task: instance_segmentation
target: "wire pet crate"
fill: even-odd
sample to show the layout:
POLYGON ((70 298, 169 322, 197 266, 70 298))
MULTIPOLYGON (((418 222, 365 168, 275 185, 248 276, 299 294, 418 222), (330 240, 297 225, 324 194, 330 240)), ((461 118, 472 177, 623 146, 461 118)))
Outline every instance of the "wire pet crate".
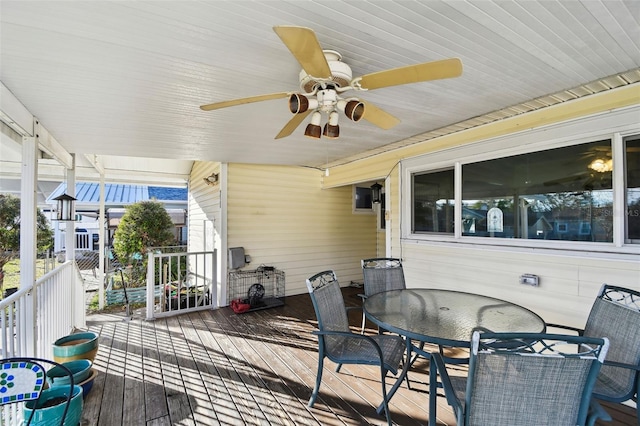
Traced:
POLYGON ((231 306, 234 302, 249 305, 248 311, 270 308, 284 305, 285 282, 285 275, 284 271, 279 270, 274 267, 266 266, 262 266, 254 270, 239 271, 230 271, 228 279, 229 286, 228 297, 228 302, 231 306))

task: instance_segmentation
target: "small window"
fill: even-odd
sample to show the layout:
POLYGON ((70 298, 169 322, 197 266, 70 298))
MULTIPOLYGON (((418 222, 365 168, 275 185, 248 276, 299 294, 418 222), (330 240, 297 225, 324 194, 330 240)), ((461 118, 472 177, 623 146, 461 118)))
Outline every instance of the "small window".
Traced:
POLYGON ((428 232, 429 233, 444 233, 453 234, 454 228, 454 172, 452 168, 448 170, 418 174, 413 175, 412 182, 412 188, 414 204, 413 209, 413 232, 418 233, 428 232))
POLYGON ((381 193, 381 201, 379 205, 380 206, 379 213, 379 229, 381 230, 385 230, 386 228, 386 195, 383 191, 383 193, 381 193))
POLYGON ((361 211, 372 212, 372 195, 370 187, 364 187, 354 186, 354 211, 361 211))

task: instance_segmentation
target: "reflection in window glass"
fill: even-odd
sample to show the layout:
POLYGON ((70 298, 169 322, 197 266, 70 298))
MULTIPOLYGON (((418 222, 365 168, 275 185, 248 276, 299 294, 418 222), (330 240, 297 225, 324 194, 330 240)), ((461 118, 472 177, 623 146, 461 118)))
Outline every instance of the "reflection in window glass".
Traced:
POLYGON ((467 236, 605 242, 612 242, 612 207, 613 203, 611 142, 607 140, 537 152, 463 165, 462 233, 467 236))
POLYGON ((640 137, 636 136, 632 139, 626 140, 625 148, 626 168, 626 182, 627 242, 640 243, 640 137))
POLYGON ((413 209, 413 232, 453 233, 454 229, 454 171, 451 169, 431 173, 417 174, 413 175, 412 182, 413 200, 414 204, 413 209))
POLYGON ((371 189, 367 187, 355 187, 355 209, 365 209, 369 210, 372 209, 372 196, 371 189))

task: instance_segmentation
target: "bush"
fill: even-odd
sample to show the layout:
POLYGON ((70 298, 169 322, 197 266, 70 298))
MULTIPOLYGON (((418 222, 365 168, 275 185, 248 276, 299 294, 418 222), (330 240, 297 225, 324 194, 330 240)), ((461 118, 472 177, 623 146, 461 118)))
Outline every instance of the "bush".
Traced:
POLYGON ((161 203, 156 201, 141 201, 127 207, 114 236, 113 248, 122 266, 131 265, 135 268, 132 272, 132 281, 138 281, 134 276, 143 276, 146 268, 146 251, 153 247, 172 245, 176 242, 172 232, 173 224, 171 218, 161 203))

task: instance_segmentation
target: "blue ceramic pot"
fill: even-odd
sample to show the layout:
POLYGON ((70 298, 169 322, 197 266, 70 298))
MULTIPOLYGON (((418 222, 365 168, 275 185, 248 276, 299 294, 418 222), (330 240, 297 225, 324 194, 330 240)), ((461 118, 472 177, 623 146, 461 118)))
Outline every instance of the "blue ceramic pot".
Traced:
POLYGON ((90 373, 89 377, 82 382, 79 383, 79 386, 81 386, 83 390, 83 399, 87 399, 86 398, 91 390, 98 372, 94 369, 90 369, 90 373))
POLYGON ((93 362, 98 350, 98 334, 91 332, 81 332, 68 335, 55 341, 53 345, 53 353, 55 361, 62 363, 82 359, 89 360, 93 362))
MULTIPOLYGON (((35 411, 30 426, 59 426, 60 424, 66 403, 66 398, 70 390, 70 386, 56 386, 43 391, 37 405, 35 400, 27 401, 24 406, 23 416, 25 420, 28 419, 35 406, 35 411), (65 398, 62 402, 51 406, 48 406, 53 400, 65 398)), ((80 424, 83 406, 83 391, 81 386, 74 386, 72 397, 64 422, 64 426, 76 426, 80 424)))

